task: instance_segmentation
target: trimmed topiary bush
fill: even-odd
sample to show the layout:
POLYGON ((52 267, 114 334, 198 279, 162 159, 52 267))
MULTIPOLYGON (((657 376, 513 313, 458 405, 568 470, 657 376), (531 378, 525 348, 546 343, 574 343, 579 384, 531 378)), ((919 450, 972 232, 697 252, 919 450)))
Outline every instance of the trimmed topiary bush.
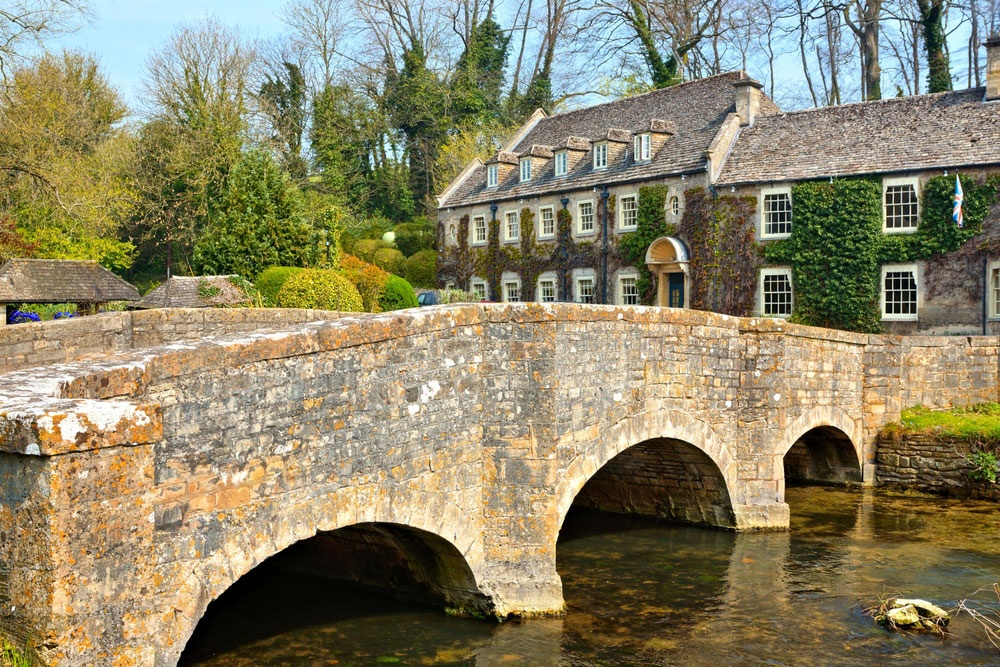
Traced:
POLYGON ((373 264, 373 258, 378 250, 389 247, 389 245, 382 240, 368 239, 359 239, 352 245, 351 253, 363 261, 373 264))
POLYGON ((279 292, 289 277, 303 270, 304 269, 298 267, 274 266, 266 269, 259 275, 254 283, 254 286, 261 296, 265 306, 272 306, 276 305, 276 299, 279 292))
POLYGON ((411 284, 404 279, 396 275, 391 275, 388 279, 379 300, 379 304, 382 311, 390 311, 416 307, 418 304, 415 292, 411 284))
POLYGON ((435 287, 435 283, 437 268, 437 253, 432 250, 422 250, 407 259, 403 269, 402 275, 414 286, 425 288, 431 288, 435 287))
POLYGON ((391 248, 382 248, 375 252, 372 263, 390 273, 398 275, 402 274, 406 259, 401 251, 391 248))
POLYGON ((356 287, 345 277, 336 271, 319 269, 304 269, 288 277, 276 297, 276 303, 279 307, 294 308, 307 308, 353 312, 363 312, 364 308, 362 299, 356 287))
POLYGON ((363 308, 365 312, 379 312, 379 299, 389 278, 390 274, 377 266, 363 261, 353 255, 343 255, 341 259, 341 272, 356 288, 360 294, 363 302, 363 308))

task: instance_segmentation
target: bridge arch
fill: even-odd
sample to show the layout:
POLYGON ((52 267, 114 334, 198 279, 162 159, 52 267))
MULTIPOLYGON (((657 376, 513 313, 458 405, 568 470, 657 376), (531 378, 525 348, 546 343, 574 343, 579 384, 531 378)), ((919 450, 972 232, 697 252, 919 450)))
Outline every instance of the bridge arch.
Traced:
POLYGON ((777 453, 782 457, 785 480, 832 483, 861 482, 864 458, 861 420, 852 417, 844 410, 835 406, 819 406, 806 411, 782 431, 782 437, 778 444, 777 453))
MULTIPOLYGON (((346 583, 400 592, 407 598, 434 600, 444 608, 488 616, 492 611, 492 601, 482 593, 478 573, 482 566, 461 552, 454 537, 464 542, 471 537, 463 532, 442 536, 442 527, 370 510, 370 506, 357 509, 353 519, 345 519, 343 502, 332 502, 314 504, 305 515, 293 510, 278 513, 271 518, 263 535, 259 525, 231 530, 224 538, 225 542, 209 556, 200 561, 198 569, 182 572, 172 584, 176 589, 174 642, 164 642, 171 654, 166 664, 174 664, 188 645, 212 602, 216 601, 255 568, 267 561, 294 553, 298 568, 324 576, 324 564, 338 568, 337 576, 331 570, 329 578, 346 583)), ((457 525, 471 523, 463 512, 454 515, 466 518, 457 525)))
POLYGON ((628 450, 657 441, 678 441, 701 454, 718 469, 724 488, 719 489, 731 506, 733 502, 733 491, 736 487, 737 470, 735 458, 709 425, 702 421, 677 411, 660 411, 637 415, 621 420, 601 432, 595 440, 582 446, 576 458, 571 462, 559 483, 556 494, 557 530, 556 538, 572 505, 586 485, 611 461, 628 450))

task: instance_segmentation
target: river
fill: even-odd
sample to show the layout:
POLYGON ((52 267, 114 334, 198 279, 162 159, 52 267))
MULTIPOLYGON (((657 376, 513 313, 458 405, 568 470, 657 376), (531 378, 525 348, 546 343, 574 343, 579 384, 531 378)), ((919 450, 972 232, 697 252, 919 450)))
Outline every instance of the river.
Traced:
POLYGON ((1000 606, 990 586, 1000 578, 1000 505, 989 502, 935 499, 859 489, 790 487, 785 497, 792 510, 789 532, 744 534, 593 513, 570 513, 558 545, 558 565, 568 609, 565 618, 499 623, 447 616, 433 609, 406 605, 371 593, 347 590, 331 582, 259 568, 210 609, 187 648, 180 664, 194 666, 459 665, 617 666, 672 665, 719 667, 726 665, 1000 665, 1000 653, 977 622, 963 613, 952 621, 949 636, 893 634, 876 625, 863 611, 887 594, 923 598, 949 609, 968 597, 970 605, 1000 618, 1000 606))

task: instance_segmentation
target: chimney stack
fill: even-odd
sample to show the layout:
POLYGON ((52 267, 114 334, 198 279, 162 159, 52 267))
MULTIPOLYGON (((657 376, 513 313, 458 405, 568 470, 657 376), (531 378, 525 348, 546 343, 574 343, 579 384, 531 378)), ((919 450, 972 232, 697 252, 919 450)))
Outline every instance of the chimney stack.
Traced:
POLYGON ((741 126, 749 126, 753 124, 755 117, 759 114, 761 103, 761 94, 762 84, 751 78, 745 76, 734 83, 736 113, 740 118, 741 126))
POLYGON ((988 101, 1000 100, 1000 34, 995 34, 984 43, 987 51, 986 80, 986 89, 985 100, 988 101))

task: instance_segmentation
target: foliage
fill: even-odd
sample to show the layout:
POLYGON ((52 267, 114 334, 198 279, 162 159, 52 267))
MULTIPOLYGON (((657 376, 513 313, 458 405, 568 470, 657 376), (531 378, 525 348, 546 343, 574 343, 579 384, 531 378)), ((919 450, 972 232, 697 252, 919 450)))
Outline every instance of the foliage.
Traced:
POLYGON ((423 250, 414 254, 406 260, 403 271, 403 275, 407 281, 416 286, 430 288, 434 287, 437 269, 437 253, 432 250, 423 250))
POLYGON ((424 218, 418 218, 412 223, 405 223, 397 226, 392 230, 395 235, 394 243, 405 257, 410 257, 418 252, 433 249, 435 244, 435 227, 424 218))
POLYGON ((476 294, 457 289, 451 289, 449 290, 442 290, 438 292, 438 302, 441 304, 468 303, 477 303, 481 301, 476 294))
POLYGON ((341 272, 356 288, 362 299, 364 312, 379 312, 379 299, 390 276, 388 272, 376 266, 351 255, 344 255, 341 260, 341 272))
POLYGON ((456 124, 494 119, 500 114, 502 105, 502 87, 507 58, 510 35, 492 17, 488 17, 473 27, 469 40, 457 63, 455 75, 451 83, 452 112, 456 124))
POLYGON ((198 274, 236 274, 255 277, 268 266, 309 266, 317 260, 317 231, 304 220, 301 196, 295 187, 267 154, 260 151, 250 151, 233 168, 211 221, 195 243, 193 265, 198 274))
POLYGON ((283 61, 279 71, 265 74, 266 81, 261 85, 259 97, 268 116, 274 132, 272 138, 280 147, 283 167, 293 179, 300 181, 307 176, 307 165, 302 156, 302 142, 307 112, 307 89, 305 79, 298 64, 283 61))
POLYGON ((402 274, 406 260, 402 252, 394 248, 380 248, 373 254, 372 263, 390 273, 398 275, 402 274))
POLYGON ((418 306, 417 298, 414 290, 411 284, 403 278, 397 275, 390 275, 379 298, 379 306, 382 311, 390 311, 416 307, 418 306))
POLYGON ((753 311, 760 249, 754 241, 754 226, 753 219, 757 204, 753 197, 710 196, 703 188, 692 188, 684 193, 684 215, 677 233, 688 243, 691 254, 691 275, 692 293, 689 297, 690 307, 731 315, 747 316, 753 311))
MULTIPOLYGON (((75 316, 77 311, 77 305, 71 303, 49 304, 31 303, 33 304, 21 304, 16 311, 36 315, 42 320, 46 320, 63 319, 75 316)), ((38 321, 33 318, 29 318, 33 321, 38 321)))
POLYGON ((353 243, 350 249, 352 254, 364 261, 369 263, 373 263, 375 255, 379 250, 389 248, 390 244, 380 239, 359 239, 353 243))
POLYGON ((647 304, 655 303, 655 286, 652 276, 645 263, 645 255, 650 245, 658 238, 674 234, 676 230, 666 224, 665 207, 667 188, 663 185, 642 186, 638 191, 637 226, 636 231, 623 235, 619 243, 619 249, 624 263, 635 267, 638 272, 637 286, 641 302, 647 304))
POLYGON ((290 308, 306 308, 352 312, 363 312, 363 305, 361 297, 354 285, 346 278, 335 271, 326 269, 305 269, 287 278, 276 298, 276 303, 279 307, 290 308))
POLYGON ((26 643, 22 650, 18 648, 5 639, 0 642, 0 667, 33 667, 33 663, 30 657, 31 649, 30 641, 26 643))
POLYGON ((765 254, 769 263, 792 266, 795 295, 793 319, 804 324, 864 332, 881 332, 879 292, 879 254, 882 237, 882 186, 879 178, 855 178, 800 183, 792 189, 794 223, 790 239, 767 244, 765 254))
POLYGON ((259 274, 255 280, 254 285, 266 306, 271 306, 275 305, 277 295, 281 288, 290 276, 301 271, 300 267, 273 266, 266 269, 259 274))
POLYGON ((967 461, 972 468, 968 471, 968 477, 972 480, 992 483, 996 483, 998 474, 1000 471, 1000 463, 995 452, 980 449, 975 451, 967 457, 967 461))

